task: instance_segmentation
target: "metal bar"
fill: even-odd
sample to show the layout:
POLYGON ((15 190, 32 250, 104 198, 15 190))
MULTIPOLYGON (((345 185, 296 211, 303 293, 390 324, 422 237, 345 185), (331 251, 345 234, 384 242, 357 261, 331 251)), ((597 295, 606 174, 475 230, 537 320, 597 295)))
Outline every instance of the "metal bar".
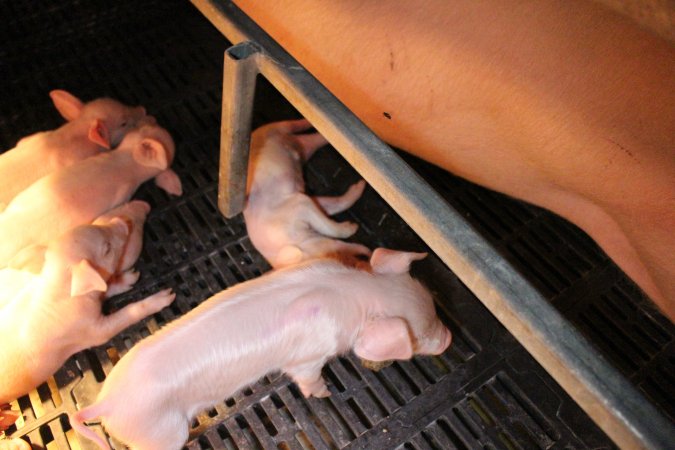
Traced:
POLYGON ((192 0, 194 5, 233 43, 253 38, 262 52, 255 60, 261 75, 265 76, 293 106, 313 124, 343 156, 419 235, 462 281, 615 442, 625 448, 668 448, 675 440, 675 428, 651 403, 595 350, 563 316, 557 311, 455 211, 392 151, 388 146, 381 141, 340 102, 230 1, 206 0, 192 0))
POLYGON ((226 49, 224 57, 222 109, 218 201, 218 208, 224 216, 230 218, 242 211, 245 200, 247 167, 248 165, 253 101, 255 93, 255 83, 258 72, 255 60, 258 50, 253 43, 246 43, 226 49))

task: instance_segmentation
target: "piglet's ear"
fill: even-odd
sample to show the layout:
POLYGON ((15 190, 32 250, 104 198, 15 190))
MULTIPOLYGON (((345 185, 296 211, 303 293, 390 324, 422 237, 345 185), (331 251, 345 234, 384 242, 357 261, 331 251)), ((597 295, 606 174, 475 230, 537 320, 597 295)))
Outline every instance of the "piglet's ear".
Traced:
POLYGON ((177 196, 182 196, 182 184, 177 174, 171 169, 167 169, 155 177, 155 181, 156 185, 164 190, 168 193, 177 196))
POLYGON ((87 294, 93 291, 105 292, 107 289, 107 283, 98 272, 88 261, 83 259, 72 269, 71 293, 71 297, 73 297, 87 294))
POLYGON ((81 100, 64 90, 52 90, 49 94, 56 108, 59 112, 67 121, 71 121, 79 117, 84 106, 81 100))
POLYGON ((404 360, 413 357, 413 350, 407 323, 402 319, 398 317, 391 318, 382 318, 369 322, 361 331, 357 339, 354 349, 355 354, 361 358, 372 361, 383 361, 395 359, 404 360))
POLYGON ((117 229, 118 232, 127 237, 132 232, 133 228, 133 221, 132 219, 122 215, 113 217, 109 220, 108 225, 114 229, 117 229))
POLYGON ((99 119, 94 119, 89 127, 88 136, 89 140, 104 148, 109 149, 111 148, 110 139, 110 134, 108 129, 104 122, 99 119))
POLYGON ((370 263, 374 272, 382 274, 400 274, 408 272, 411 262, 416 260, 420 260, 426 257, 427 253, 404 252, 383 248, 376 248, 373 253, 370 260, 370 263))
POLYGON ((151 138, 144 138, 135 146, 133 153, 134 160, 138 163, 145 166, 156 168, 160 170, 164 170, 168 168, 167 153, 165 146, 158 140, 151 138))

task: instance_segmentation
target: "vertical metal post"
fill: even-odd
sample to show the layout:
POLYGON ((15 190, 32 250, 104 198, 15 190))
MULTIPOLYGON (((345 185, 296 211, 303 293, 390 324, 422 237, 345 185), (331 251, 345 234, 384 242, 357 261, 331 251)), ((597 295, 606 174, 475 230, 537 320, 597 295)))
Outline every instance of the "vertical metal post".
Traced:
POLYGON ((230 218, 242 211, 245 201, 253 103, 255 91, 255 83, 258 72, 257 64, 255 60, 258 50, 256 46, 248 41, 229 48, 224 55, 222 107, 218 199, 218 208, 225 217, 230 218))

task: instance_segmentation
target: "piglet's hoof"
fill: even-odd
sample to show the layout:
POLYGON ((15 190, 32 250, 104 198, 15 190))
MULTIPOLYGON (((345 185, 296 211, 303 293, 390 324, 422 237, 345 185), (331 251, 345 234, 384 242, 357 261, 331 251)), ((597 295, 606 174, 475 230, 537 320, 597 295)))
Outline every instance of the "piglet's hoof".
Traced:
POLYGON ((364 359, 360 359, 361 365, 365 368, 376 372, 392 364, 394 360, 378 361, 372 361, 364 359))

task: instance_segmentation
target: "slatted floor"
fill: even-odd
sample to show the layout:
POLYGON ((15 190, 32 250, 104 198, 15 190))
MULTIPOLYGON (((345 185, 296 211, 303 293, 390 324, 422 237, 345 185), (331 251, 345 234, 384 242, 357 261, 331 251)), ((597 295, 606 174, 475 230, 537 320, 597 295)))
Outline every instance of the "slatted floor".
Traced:
MULTIPOLYGON (((249 243, 241 216, 226 221, 217 211, 216 200, 222 54, 228 43, 188 2, 175 0, 1 2, 0 3, 0 149, 10 149, 20 137, 61 124, 47 96, 49 89, 64 88, 86 99, 107 95, 131 104, 142 104, 175 136, 178 152, 174 168, 183 180, 185 194, 173 199, 149 183, 136 194, 153 208, 146 225, 144 249, 137 267, 143 274, 135 290, 108 301, 109 311, 168 286, 178 293, 174 304, 100 347, 74 355, 50 382, 13 403, 25 415, 7 434, 26 437, 37 449, 93 448, 88 441, 78 441, 64 414, 92 401, 115 362, 137 342, 225 287, 259 276, 270 268, 249 243)), ((351 354, 333 361, 323 369, 332 397, 325 399, 304 399, 290 379, 274 373, 199 415, 194 422, 188 449, 447 449, 614 448, 613 444, 434 255, 415 265, 413 271, 436 295, 440 316, 453 332, 453 346, 441 357, 421 357, 374 372, 364 369, 351 354)), ((675 415, 673 327, 582 232, 548 213, 462 181, 411 157, 407 160, 548 297, 641 390, 673 419, 675 415)), ((338 219, 350 218, 361 226, 353 240, 370 245, 422 251, 427 247, 370 188, 361 200, 338 219)), ((306 175, 309 190, 315 194, 339 194, 359 177, 333 149, 325 148, 310 161, 306 175)), ((253 126, 298 115, 270 86, 261 81, 256 98, 253 126)), ((213 344, 194 341, 193 346, 213 344)))

